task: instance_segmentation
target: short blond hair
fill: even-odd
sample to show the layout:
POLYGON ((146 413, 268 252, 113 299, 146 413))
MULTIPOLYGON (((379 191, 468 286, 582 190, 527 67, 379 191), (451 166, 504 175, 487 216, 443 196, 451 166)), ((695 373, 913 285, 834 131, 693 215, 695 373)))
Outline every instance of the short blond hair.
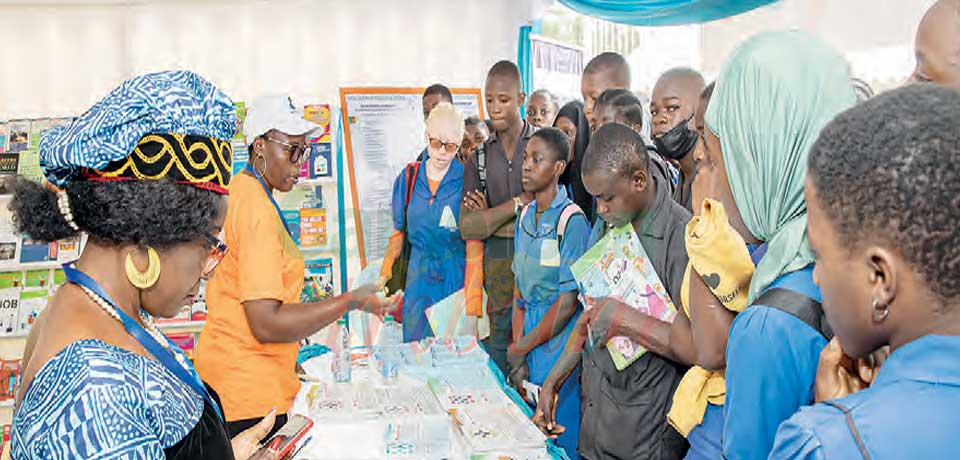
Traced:
POLYGON ((450 130, 455 134, 453 138, 458 140, 463 137, 464 129, 463 117, 460 111, 452 104, 448 102, 440 102, 431 111, 426 121, 426 130, 428 135, 434 130, 450 130))

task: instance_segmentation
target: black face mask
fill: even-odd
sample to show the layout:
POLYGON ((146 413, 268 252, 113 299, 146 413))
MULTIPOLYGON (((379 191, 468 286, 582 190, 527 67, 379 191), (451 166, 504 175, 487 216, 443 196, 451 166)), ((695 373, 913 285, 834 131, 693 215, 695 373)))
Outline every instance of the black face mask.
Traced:
POLYGON ((666 158, 678 161, 682 159, 692 151, 698 139, 698 135, 696 131, 690 130, 688 126, 689 119, 682 122, 658 138, 654 138, 654 142, 660 154, 666 158))

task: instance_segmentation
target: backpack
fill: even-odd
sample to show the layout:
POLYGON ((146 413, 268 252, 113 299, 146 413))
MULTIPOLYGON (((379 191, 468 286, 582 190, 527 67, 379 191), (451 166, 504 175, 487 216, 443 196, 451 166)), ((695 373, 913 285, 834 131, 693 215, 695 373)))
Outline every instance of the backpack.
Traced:
MULTIPOLYGON (((570 219, 571 218, 578 213, 586 217, 581 208, 575 203, 568 203, 561 212, 556 228, 558 244, 558 247, 565 231, 567 225, 570 219)), ((518 222, 522 222, 526 214, 532 203, 523 207, 518 218, 518 222)))
POLYGON ((802 293, 799 285, 802 281, 803 275, 798 272, 793 272, 785 276, 776 282, 755 300, 753 304, 765 305, 788 313, 796 317, 818 332, 829 341, 834 336, 823 311, 821 303, 802 293))
MULTIPOLYGON (((405 288, 411 252, 411 244, 407 233, 408 227, 407 223, 408 221, 407 212, 412 195, 415 183, 421 164, 418 160, 407 165, 405 169, 405 176, 406 194, 404 204, 404 219, 402 229, 403 237, 401 250, 392 267, 391 276, 386 285, 388 295, 392 295, 396 292, 405 288)), ((402 322, 402 299, 396 315, 398 322, 402 322)))

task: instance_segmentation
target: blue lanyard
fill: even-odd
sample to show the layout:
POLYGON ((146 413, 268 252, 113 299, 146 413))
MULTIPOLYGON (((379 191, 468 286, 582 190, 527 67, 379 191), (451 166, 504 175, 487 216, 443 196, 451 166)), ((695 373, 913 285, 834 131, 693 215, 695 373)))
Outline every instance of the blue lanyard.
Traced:
POLYGON ((223 421, 223 415, 219 406, 207 390, 197 372, 190 363, 185 354, 178 346, 167 338, 172 354, 152 336, 136 321, 124 312, 103 289, 97 282, 81 271, 75 268, 73 262, 62 265, 67 280, 80 286, 87 288, 110 304, 118 313, 127 332, 132 336, 166 368, 200 395, 214 408, 223 421), (188 368, 179 364, 172 353, 181 354, 188 368))
POLYGON ((292 240, 296 241, 293 236, 290 230, 286 225, 286 221, 284 220, 282 211, 266 184, 259 172, 248 163, 245 165, 245 170, 251 173, 259 182, 268 198, 275 209, 280 220, 280 223, 292 240))

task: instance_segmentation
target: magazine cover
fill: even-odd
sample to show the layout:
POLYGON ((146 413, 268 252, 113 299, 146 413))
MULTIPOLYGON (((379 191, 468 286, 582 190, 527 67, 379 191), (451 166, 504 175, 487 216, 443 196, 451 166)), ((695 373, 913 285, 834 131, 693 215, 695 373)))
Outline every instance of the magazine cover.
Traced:
POLYGON ((8 134, 8 124, 5 122, 0 122, 0 153, 6 153, 8 134))
POLYGON ((29 270, 24 273, 23 287, 26 289, 37 288, 47 288, 50 281, 50 270, 46 269, 41 269, 37 270, 29 270))
POLYGON ((11 178, 17 175, 19 166, 19 153, 2 153, 0 156, 0 195, 12 194, 12 183, 9 182, 11 178))
POLYGON ((311 179, 332 177, 333 171, 332 164, 332 148, 330 143, 314 143, 310 145, 310 154, 308 164, 311 179))
POLYGON ((48 118, 36 119, 31 122, 29 141, 27 149, 35 151, 39 149, 39 144, 42 134, 53 126, 52 120, 48 118))
MULTIPOLYGON (((630 223, 623 226, 613 229, 571 266, 571 271, 580 286, 580 294, 581 301, 587 309, 593 307, 586 301, 586 297, 593 299, 612 297, 639 310, 643 313, 666 322, 672 322, 676 315, 677 311, 675 306, 658 276, 630 223)), ((641 346, 624 337, 615 337, 608 342, 607 348, 618 370, 623 370, 643 354, 646 350, 641 346)))
POLYGON ((71 237, 58 241, 58 256, 57 260, 63 262, 71 262, 79 258, 81 249, 80 237, 71 237))
POLYGON ((11 335, 15 333, 17 324, 20 298, 20 288, 9 288, 7 289, 0 289, 0 336, 5 335, 11 335))
POLYGON ((315 259, 307 260, 305 266, 304 287, 301 296, 301 301, 305 303, 310 303, 319 301, 325 299, 334 295, 333 266, 333 260, 330 258, 315 259))
POLYGON ((330 123, 331 112, 329 104, 316 104, 314 105, 308 105, 304 106, 304 117, 305 119, 321 126, 323 130, 319 132, 317 137, 310 139, 311 143, 321 142, 328 143, 330 142, 330 123))
POLYGON ((17 174, 23 177, 36 182, 43 182, 44 174, 39 162, 39 154, 38 150, 31 149, 19 152, 19 161, 17 174))
POLYGON ((57 260, 58 248, 58 243, 46 243, 35 241, 24 235, 22 238, 20 248, 20 263, 33 263, 54 261, 57 260))
POLYGON ((300 244, 301 248, 306 250, 327 247, 327 229, 326 210, 323 208, 300 208, 300 244))
POLYGON ((20 294, 20 302, 18 308, 17 334, 27 334, 43 309, 47 304, 49 295, 48 290, 34 290, 30 291, 22 291, 20 294))
POLYGON ((6 153, 15 153, 28 148, 30 139, 30 120, 18 120, 8 122, 8 141, 6 153))
MULTIPOLYGON (((13 360, 0 360, 0 401, 15 400, 20 380, 21 366, 21 359, 13 360)), ((9 443, 7 430, 5 426, 4 431, 4 442, 9 443)))

